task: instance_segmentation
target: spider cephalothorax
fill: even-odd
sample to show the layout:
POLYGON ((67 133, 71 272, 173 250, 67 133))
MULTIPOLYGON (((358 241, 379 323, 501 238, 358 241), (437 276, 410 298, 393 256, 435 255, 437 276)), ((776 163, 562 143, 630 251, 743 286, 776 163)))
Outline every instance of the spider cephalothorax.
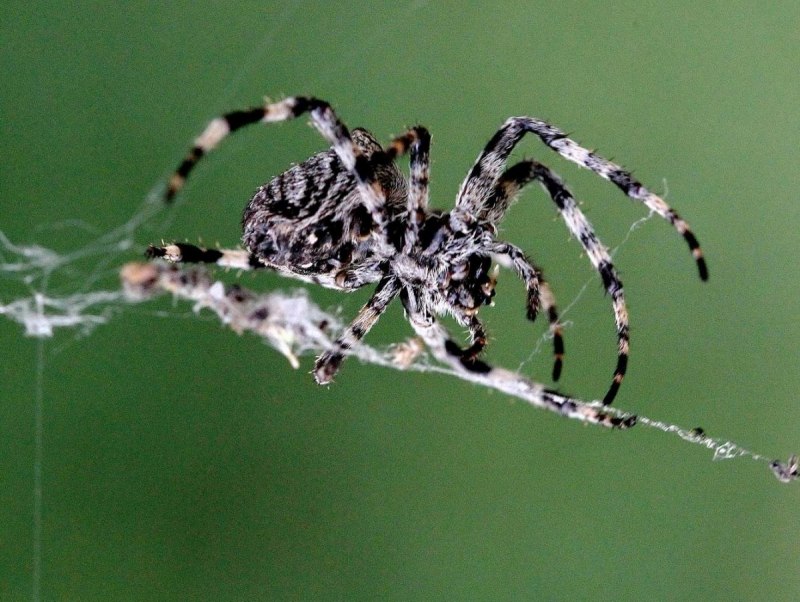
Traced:
POLYGON ((702 280, 708 278, 702 251, 686 223, 664 202, 618 166, 581 147, 556 128, 532 117, 509 118, 486 145, 461 187, 453 210, 447 213, 428 209, 428 192, 430 136, 424 127, 413 127, 385 148, 365 129, 347 130, 326 102, 308 97, 294 97, 245 111, 232 112, 210 122, 172 178, 166 195, 169 200, 179 191, 196 162, 232 131, 252 123, 284 121, 309 112, 313 124, 333 147, 287 170, 259 188, 245 209, 242 221, 245 252, 208 250, 183 243, 150 248, 149 255, 177 260, 272 268, 282 274, 347 292, 377 282, 375 293, 333 345, 318 358, 313 372, 318 383, 330 383, 349 349, 365 335, 393 299, 399 296, 413 328, 438 358, 472 372, 487 373, 493 369, 479 358, 487 339, 477 311, 495 295, 494 260, 511 268, 527 285, 527 317, 533 320, 541 308, 548 315, 555 353, 554 380, 559 378, 564 346, 553 296, 540 271, 517 246, 496 239, 497 226, 521 188, 533 181, 539 182, 552 198, 572 234, 579 240, 612 300, 618 340, 618 361, 604 403, 611 403, 624 376, 628 357, 628 316, 621 282, 608 254, 567 188, 551 170, 536 161, 526 160, 506 168, 507 158, 525 133, 531 132, 561 155, 611 181, 631 197, 670 222, 686 240, 697 263, 702 280), (466 350, 454 342, 435 319, 437 315, 449 314, 470 332, 471 344, 466 350), (398 169, 394 160, 408 152, 410 164, 408 180, 398 169))

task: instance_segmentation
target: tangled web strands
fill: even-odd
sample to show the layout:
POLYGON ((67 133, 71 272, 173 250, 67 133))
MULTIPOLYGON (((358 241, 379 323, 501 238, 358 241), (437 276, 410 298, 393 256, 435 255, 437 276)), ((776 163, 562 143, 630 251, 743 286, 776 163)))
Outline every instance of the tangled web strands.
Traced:
MULTIPOLYGON (((210 310, 235 332, 253 332, 284 355, 293 367, 299 366, 298 357, 305 354, 317 355, 329 347, 344 327, 335 314, 322 310, 311 301, 304 289, 258 295, 236 286, 230 287, 212 279, 203 268, 154 263, 125 265, 121 272, 123 288, 113 290, 96 290, 101 274, 117 272, 112 259, 130 255, 135 230, 158 210, 159 204, 152 202, 161 195, 154 193, 131 220, 71 253, 63 254, 41 246, 16 244, 0 231, 0 274, 7 282, 24 284, 29 293, 0 303, 0 315, 22 325, 26 335, 42 340, 54 336, 56 330, 71 330, 85 336, 123 311, 127 304, 143 302, 169 292, 177 299, 194 303, 195 311, 210 310), (69 293, 53 292, 50 278, 66 270, 82 278, 79 288, 71 287, 69 293), (77 260, 103 257, 96 268, 87 274, 76 268, 77 260)), ((459 378, 502 391, 532 404, 582 421, 613 426, 630 426, 634 417, 618 409, 605 407, 598 402, 588 403, 558 395, 509 371, 496 368, 492 378, 464 371, 459 364, 431 362, 418 338, 381 350, 361 344, 350 352, 362 362, 395 369, 438 373, 459 378)), ((781 482, 794 481, 800 472, 800 462, 794 454, 785 462, 770 459, 727 440, 709 437, 701 429, 688 429, 639 415, 636 419, 638 425, 654 428, 711 450, 715 460, 746 457, 767 464, 781 482)))
MULTIPOLYGON (((182 269, 174 265, 132 263, 122 269, 123 286, 132 299, 144 299, 168 290, 177 297, 193 301, 196 309, 208 308, 215 312, 227 326, 237 332, 255 332, 288 358, 293 367, 299 366, 297 356, 305 352, 321 352, 333 347, 336 335, 343 327, 334 316, 324 312, 310 301, 302 289, 287 295, 280 293, 257 295, 239 286, 226 288, 221 282, 213 282, 203 268, 182 269)), ((490 373, 480 374, 466 370, 459 361, 442 350, 432 349, 435 358, 446 363, 440 370, 521 398, 533 405, 585 422, 610 427, 627 428, 635 424, 635 417, 621 412, 609 412, 600 404, 585 403, 555 393, 519 375, 503 369, 494 369, 490 373)), ((364 345, 356 346, 351 353, 365 362, 402 369, 428 370, 432 367, 421 359, 423 346, 415 341, 392 347, 385 353, 364 345)))
MULTIPOLYGON (((337 334, 344 326, 336 316, 322 310, 309 299, 304 288, 285 293, 277 292, 257 294, 238 286, 228 286, 212 279, 204 268, 154 263, 129 263, 122 268, 121 275, 125 296, 132 302, 145 301, 168 292, 178 299, 193 302, 195 311, 210 310, 227 326, 238 333, 251 332, 259 336, 286 357, 293 367, 299 367, 298 356, 306 354, 318 354, 331 346, 337 334)), ((457 360, 442 365, 431 363, 420 340, 412 340, 380 350, 361 344, 350 352, 362 362, 390 368, 423 372, 434 371, 496 389, 537 406, 583 422, 618 428, 628 428, 636 423, 678 436, 685 441, 703 446, 713 451, 715 460, 749 457, 753 460, 768 464, 774 475, 782 482, 794 481, 800 472, 800 462, 795 454, 783 462, 752 452, 730 441, 709 437, 700 429, 688 429, 642 416, 635 417, 618 409, 604 406, 599 402, 585 402, 557 394, 515 373, 498 368, 488 375, 477 374, 464 369, 457 360)), ((432 350, 437 359, 446 360, 447 354, 438 355, 432 350)))

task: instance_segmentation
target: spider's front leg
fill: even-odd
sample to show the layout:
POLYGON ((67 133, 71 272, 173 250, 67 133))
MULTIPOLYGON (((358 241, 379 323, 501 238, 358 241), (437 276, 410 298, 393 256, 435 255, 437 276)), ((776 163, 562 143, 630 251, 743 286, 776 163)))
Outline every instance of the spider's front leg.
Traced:
POLYGON ((536 406, 585 422, 612 428, 626 429, 635 425, 637 417, 628 415, 617 415, 606 412, 596 406, 581 402, 547 389, 543 386, 513 372, 500 368, 496 368, 481 360, 464 361, 464 351, 452 339, 430 312, 410 290, 404 289, 401 296, 409 320, 417 335, 423 340, 433 356, 440 362, 465 375, 467 379, 521 397, 536 406))
POLYGON ((481 373, 483 364, 479 357, 487 345, 487 334, 484 325, 474 313, 469 315, 465 314, 455 314, 456 322, 468 328, 471 343, 469 347, 463 348, 453 340, 449 338, 445 341, 444 346, 446 351, 451 358, 457 358, 466 369, 474 372, 481 373))
POLYGON ((708 279, 708 271, 702 251, 687 222, 661 198, 647 189, 628 172, 616 164, 579 145, 558 128, 536 118, 522 116, 509 118, 487 143, 461 187, 457 199, 456 207, 479 216, 486 201, 491 197, 493 190, 510 154, 526 133, 533 133, 548 147, 563 157, 593 172, 614 184, 630 198, 641 203, 670 223, 686 242, 695 260, 700 277, 704 281, 708 279))
MULTIPOLYGON (((597 237, 591 224, 580 209, 572 194, 557 175, 544 165, 532 160, 526 160, 518 163, 506 170, 498 180, 496 187, 496 198, 513 196, 524 186, 533 181, 538 181, 547 192, 557 207, 572 236, 579 240, 592 264, 602 279, 603 285, 612 301, 618 340, 618 358, 611 385, 604 398, 604 403, 610 404, 616 395, 626 372, 629 349, 629 332, 628 315, 622 283, 617 273, 607 249, 597 237)), ((487 207, 488 212, 492 211, 491 207, 487 207)), ((523 270, 525 265, 519 264, 523 270)))
POLYGON ((356 317, 340 336, 334 342, 332 347, 324 352, 317 358, 313 373, 317 384, 326 384, 330 383, 338 371, 348 351, 354 347, 368 332, 398 293, 400 289, 399 283, 394 276, 388 275, 381 280, 371 298, 361 309, 356 317))
POLYGON ((475 361, 485 348, 487 343, 487 334, 484 325, 476 315, 472 314, 468 319, 466 324, 470 334, 471 346, 461 351, 462 355, 462 362, 470 363, 475 361))
POLYGON ((532 322, 536 317, 539 306, 544 309, 548 317, 550 334, 553 340, 554 358, 552 377, 554 381, 559 380, 563 366, 563 359, 565 351, 562 329, 555 304, 555 299, 548 283, 542 278, 540 270, 530 262, 521 249, 509 243, 501 242, 496 242, 490 249, 498 258, 506 260, 521 280, 525 283, 527 291, 527 316, 532 322))

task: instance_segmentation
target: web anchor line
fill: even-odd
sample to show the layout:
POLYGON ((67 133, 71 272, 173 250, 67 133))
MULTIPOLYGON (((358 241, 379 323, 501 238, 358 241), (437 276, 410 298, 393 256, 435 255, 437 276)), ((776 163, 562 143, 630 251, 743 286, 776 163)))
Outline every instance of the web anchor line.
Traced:
MULTIPOLYGON (((123 289, 130 302, 143 302, 164 294, 172 294, 173 298, 193 302, 195 313, 205 309, 215 313, 224 324, 238 333, 251 332, 259 336, 285 356, 294 368, 299 367, 299 356, 319 353, 330 347, 338 332, 344 327, 336 316, 322 310, 309 299, 305 290, 300 289, 286 293, 274 292, 259 295, 237 285, 229 286, 212 279, 204 267, 188 267, 159 262, 155 263, 128 263, 121 271, 123 289)), ((559 396, 511 372, 504 371, 498 380, 481 378, 473 373, 433 362, 418 339, 412 339, 382 351, 361 343, 350 352, 362 362, 400 370, 440 373, 497 389, 542 408, 551 410, 581 421, 619 428, 628 428, 636 424, 676 436, 687 442, 705 447, 713 452, 713 460, 747 458, 767 465, 778 480, 787 484, 800 476, 800 461, 796 454, 783 462, 749 450, 729 440, 710 437, 701 427, 687 429, 676 425, 639 415, 635 417, 621 409, 604 406, 599 402, 587 402, 559 396)), ((231 268, 248 269, 245 259, 238 263, 230 256, 231 268)))

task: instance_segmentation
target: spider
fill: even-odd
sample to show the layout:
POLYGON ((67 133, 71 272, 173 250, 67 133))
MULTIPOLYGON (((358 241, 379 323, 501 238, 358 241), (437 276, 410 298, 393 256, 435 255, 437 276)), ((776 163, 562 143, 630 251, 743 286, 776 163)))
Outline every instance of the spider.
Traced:
POLYGON ((616 326, 617 359, 611 383, 602 402, 609 405, 616 395, 626 372, 629 346, 629 324, 622 283, 608 253, 562 180, 544 164, 528 159, 505 168, 511 152, 527 132, 533 134, 558 154, 606 179, 672 224, 687 242, 703 281, 709 276, 700 246, 685 220, 619 166, 578 145, 559 129, 533 117, 510 117, 489 140, 460 187, 453 210, 445 212, 428 208, 430 134, 424 126, 412 127, 384 148, 367 129, 347 130, 327 101, 299 96, 241 111, 230 112, 210 122, 169 181, 165 200, 172 201, 199 160, 233 132, 251 124, 279 122, 310 114, 311 122, 331 147, 282 173, 260 187, 245 208, 242 219, 244 251, 213 250, 182 243, 148 247, 148 255, 176 262, 197 262, 270 268, 293 278, 348 292, 376 282, 375 292, 333 344, 316 359, 313 375, 319 384, 331 383, 349 350, 363 338, 394 298, 399 297, 411 325, 438 359, 473 373, 488 374, 494 369, 480 358, 488 339, 478 313, 480 306, 491 303, 496 291, 492 260, 510 267, 525 284, 527 316, 532 321, 541 310, 547 315, 554 348, 553 381, 561 374, 564 345, 553 295, 539 268, 515 245, 497 239, 497 225, 524 186, 537 181, 551 197, 572 235, 579 240, 611 299, 616 326), (438 322, 436 317, 449 314, 470 333, 469 346, 459 346, 438 322), (395 161, 406 153, 409 158, 409 178, 403 177, 395 161))

